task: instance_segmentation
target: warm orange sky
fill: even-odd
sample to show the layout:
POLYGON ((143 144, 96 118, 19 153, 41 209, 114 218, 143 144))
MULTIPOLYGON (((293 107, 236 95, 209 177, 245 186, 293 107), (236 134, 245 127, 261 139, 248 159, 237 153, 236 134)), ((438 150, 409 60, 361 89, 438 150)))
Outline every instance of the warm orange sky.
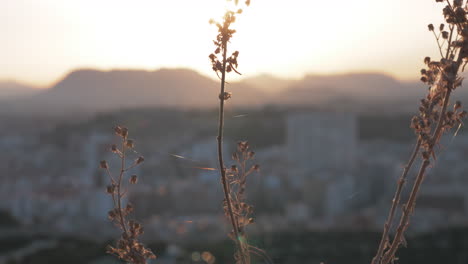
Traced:
MULTIPOLYGON (((12 79, 44 86, 52 83, 71 70, 77 68, 89 67, 102 69, 129 68, 157 69, 163 67, 189 67, 212 77, 208 55, 213 50, 212 39, 216 36, 215 28, 207 23, 210 18, 220 16, 223 12, 224 0, 6 0, 0 0, 0 79, 12 79)), ((442 5, 429 0, 333 0, 252 0, 251 6, 241 15, 235 26, 239 31, 233 38, 233 47, 240 50, 239 69, 246 77, 259 73, 270 73, 285 77, 300 77, 307 73, 330 73, 364 71, 386 72, 402 79, 417 79, 423 56, 437 54, 436 45, 432 35, 427 30, 427 23, 440 23, 442 5)))

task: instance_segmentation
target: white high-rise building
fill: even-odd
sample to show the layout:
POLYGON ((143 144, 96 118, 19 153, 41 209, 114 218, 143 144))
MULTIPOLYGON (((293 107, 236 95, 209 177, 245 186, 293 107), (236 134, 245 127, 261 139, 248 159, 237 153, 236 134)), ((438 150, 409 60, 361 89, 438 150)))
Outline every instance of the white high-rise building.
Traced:
POLYGON ((352 171, 355 167, 356 163, 358 134, 357 120, 356 115, 349 113, 316 112, 291 113, 287 119, 287 136, 288 156, 291 163, 306 171, 326 170, 345 171, 343 172, 352 171))

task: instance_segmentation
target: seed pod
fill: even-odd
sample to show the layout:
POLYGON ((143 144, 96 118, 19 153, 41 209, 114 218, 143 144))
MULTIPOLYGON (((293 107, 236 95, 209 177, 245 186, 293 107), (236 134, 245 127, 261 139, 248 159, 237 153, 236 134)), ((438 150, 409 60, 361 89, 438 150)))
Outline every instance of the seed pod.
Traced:
POLYGON ((112 220, 116 217, 116 213, 115 210, 112 210, 108 212, 108 217, 111 221, 112 220))
POLYGON ((125 209, 127 213, 131 213, 134 209, 133 205, 130 203, 128 203, 125 208, 125 209))
POLYGON ((109 194, 113 194, 115 190, 115 186, 113 185, 109 185, 108 187, 107 185, 106 192, 109 194))
POLYGON ((138 179, 137 175, 132 175, 129 180, 130 183, 132 184, 136 184, 138 180, 138 179))
POLYGON ((144 163, 144 158, 145 157, 142 156, 138 157, 138 158, 135 162, 137 165, 142 163, 143 161, 144 163))
POLYGON ((124 139, 125 138, 128 136, 128 128, 124 127, 122 128, 121 129, 121 135, 124 139))
POLYGON ((427 152, 425 150, 422 154, 423 159, 425 160, 429 160, 430 156, 431 155, 427 152))
POLYGON ((100 162, 100 168, 104 169, 108 169, 108 165, 107 161, 103 160, 100 162))
POLYGON ((114 130, 117 135, 121 135, 122 131, 122 128, 120 126, 116 126, 114 129, 114 130))
POLYGON ((232 97, 232 93, 230 92, 224 92, 224 93, 222 96, 220 93, 219 98, 220 100, 224 100, 225 101, 231 98, 232 97))
POLYGON ((111 147, 111 151, 115 153, 119 152, 118 151, 117 147, 114 143, 111 147))
POLYGON ((134 141, 130 139, 128 140, 126 140, 125 144, 127 148, 134 148, 134 141))
POLYGON ((431 58, 429 57, 425 57, 424 62, 425 64, 429 64, 431 62, 431 58))
POLYGON ((443 31, 442 34, 443 39, 448 39, 449 35, 450 34, 446 31, 443 31))
POLYGON ((237 166, 236 165, 232 165, 231 167, 231 171, 237 173, 238 171, 237 166))

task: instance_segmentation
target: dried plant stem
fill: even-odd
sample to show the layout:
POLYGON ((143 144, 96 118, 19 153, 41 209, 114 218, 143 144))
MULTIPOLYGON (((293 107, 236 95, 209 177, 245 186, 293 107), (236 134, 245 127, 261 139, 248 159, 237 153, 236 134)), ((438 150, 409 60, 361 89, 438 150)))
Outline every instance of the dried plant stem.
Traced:
POLYGON ((402 217, 392 244, 389 250, 385 254, 382 259, 382 264, 390 263, 393 259, 395 254, 403 240, 403 235, 409 225, 409 219, 411 214, 414 210, 417 195, 419 191, 420 185, 422 184, 425 174, 426 170, 430 164, 429 160, 425 160, 421 166, 414 185, 409 198, 407 204, 405 204, 402 217))
MULTIPOLYGON (((393 241, 389 250, 385 254, 382 259, 382 264, 386 264, 390 263, 393 259, 396 252, 404 239, 403 236, 404 233, 408 227, 411 214, 415 208, 417 195, 426 173, 426 170, 430 164, 430 160, 425 160, 422 164, 419 171, 414 184, 407 203, 405 204, 402 216, 399 224, 393 241)), ((453 84, 449 84, 445 95, 443 105, 438 123, 434 133, 431 140, 431 144, 429 147, 429 152, 434 152, 434 147, 439 140, 442 135, 442 131, 444 120, 449 102, 453 84)), ((456 67, 456 73, 458 70, 460 63, 458 63, 456 67)))
POLYGON ((222 46, 223 54, 223 58, 221 74, 221 90, 219 98, 220 99, 219 112, 218 134, 217 138, 219 167, 223 188, 225 200, 230 219, 233 229, 236 240, 236 244, 240 253, 242 262, 243 264, 247 264, 243 251, 242 242, 237 229, 237 220, 233 212, 229 189, 228 182, 227 184, 226 169, 224 164, 223 153, 223 141, 224 119, 224 109, 225 97, 224 99, 225 89, 226 68, 227 60, 227 41, 223 39, 222 46))
POLYGON ((406 182, 407 176, 409 172, 413 165, 421 146, 421 141, 419 138, 411 155, 410 159, 408 163, 405 167, 402 174, 399 179, 397 189, 395 193, 394 197, 392 201, 392 205, 387 219, 385 225, 376 256, 372 259, 372 264, 377 264, 380 260, 388 240, 388 236, 392 225, 396 209, 400 202, 402 190, 406 182))
MULTIPOLYGON (((435 26, 429 23, 428 28, 435 36, 441 57, 440 61, 432 61, 430 57, 423 59, 428 68, 421 69, 421 81, 430 86, 429 92, 425 99, 422 99, 419 109, 420 115, 413 117, 411 126, 418 136, 418 140, 412 155, 400 178, 397 188, 376 255, 372 260, 372 264, 386 264, 393 263, 397 250, 404 241, 404 234, 409 226, 411 216, 414 212, 419 191, 431 162, 436 160, 435 147, 439 144, 443 134, 458 125, 462 124, 462 120, 468 115, 467 111, 461 111, 461 102, 457 100, 452 111, 448 110, 451 94, 456 88, 461 86, 462 78, 458 76, 460 69, 463 70, 468 58, 468 9, 465 7, 468 3, 462 0, 454 0, 452 6, 451 1, 446 0, 446 5, 443 10, 445 20, 449 26, 449 31, 443 31, 446 24, 442 23, 439 27, 439 35, 435 34, 435 26), (390 244, 389 233, 393 225, 396 209, 400 202, 401 194, 408 174, 416 158, 421 152, 422 162, 411 190, 407 201, 404 205, 393 241, 390 244), (445 41, 447 41, 447 51, 442 51, 445 41), (445 40, 440 44, 440 36, 445 40), (455 41, 453 39, 456 32, 455 41)), ((444 2, 439 0, 435 2, 444 2)))
POLYGON ((268 264, 273 264, 273 261, 265 251, 256 247, 253 246, 249 246, 249 252, 251 252, 256 255, 263 258, 267 263, 268 264))
MULTIPOLYGON (((128 129, 123 127, 118 126, 114 128, 115 133, 121 138, 121 148, 119 149, 116 144, 112 145, 110 150, 120 158, 120 170, 118 178, 114 178, 110 171, 108 163, 104 160, 100 162, 100 168, 104 169, 108 175, 110 180, 110 185, 107 186, 106 192, 112 197, 114 208, 108 212, 109 219, 118 227, 123 231, 117 241, 115 246, 107 245, 107 252, 128 263, 135 264, 146 264, 148 259, 153 259, 157 257, 139 241, 138 237, 143 234, 143 229, 142 225, 134 220, 129 220, 128 216, 133 212, 134 208, 129 202, 124 207, 122 199, 128 192, 124 183, 125 174, 128 170, 141 164, 144 160, 143 156, 139 156, 130 167, 126 167, 126 151, 134 149, 134 140, 128 138, 128 129)), ((136 184, 138 179, 137 175, 132 175, 129 179, 129 184, 136 184)))
POLYGON ((125 159, 126 161, 125 152, 126 152, 125 143, 126 138, 122 137, 121 156, 121 168, 118 180, 117 189, 117 194, 118 200, 117 198, 118 203, 117 205, 121 226, 125 234, 128 234, 127 229, 122 210, 121 200, 122 198, 121 189, 123 176, 125 172, 125 159))

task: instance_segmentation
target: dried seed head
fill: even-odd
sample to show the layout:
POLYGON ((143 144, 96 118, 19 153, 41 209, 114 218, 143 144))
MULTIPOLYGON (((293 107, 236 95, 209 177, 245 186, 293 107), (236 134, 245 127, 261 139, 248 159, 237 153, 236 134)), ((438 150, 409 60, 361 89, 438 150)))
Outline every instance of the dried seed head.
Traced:
POLYGON ((434 31, 434 25, 433 24, 429 24, 428 27, 429 31, 434 31))
POLYGON ((458 22, 466 22, 466 13, 464 9, 460 7, 455 8, 455 15, 458 22))
POLYGON ((142 164, 140 163, 144 162, 144 158, 145 157, 142 156, 138 157, 138 159, 134 162, 137 164, 142 164))
POLYGON ((134 209, 133 205, 130 203, 128 203, 125 208, 125 209, 127 213, 131 213, 134 209))
POLYGON ((222 96, 220 93, 219 98, 221 100, 225 100, 225 101, 231 98, 232 97, 232 93, 230 92, 224 92, 224 93, 222 96))
POLYGON ((231 167, 231 171, 235 173, 239 172, 238 171, 238 169, 236 165, 232 165, 231 167))
POLYGON ((100 162, 100 168, 104 169, 108 169, 108 165, 107 161, 103 160, 100 162))
POLYGON ((439 30, 442 31, 443 31, 445 26, 443 23, 441 25, 440 23, 439 30))
POLYGON ((443 39, 448 39, 449 37, 449 32, 445 31, 442 31, 442 35, 443 39))
POLYGON ((253 169, 258 172, 260 169, 260 165, 256 164, 253 166, 253 169))
POLYGON ((128 140, 126 140, 125 144, 127 148, 134 148, 134 141, 130 139, 128 140))
POLYGON ((114 129, 114 130, 117 135, 121 135, 122 131, 122 128, 120 126, 116 126, 114 129))
POLYGON ((424 151, 423 153, 422 151, 422 156, 424 160, 429 160, 430 158, 430 154, 428 152, 424 151))
POLYGON ((117 145, 113 144, 111 147, 111 151, 114 153, 117 153, 118 151, 117 145))
POLYGON ((447 111, 446 116, 448 117, 446 118, 452 119, 452 118, 454 114, 455 113, 451 111, 447 111))
POLYGON ((121 135, 124 139, 125 138, 128 136, 128 128, 124 127, 122 128, 121 129, 121 135))
POLYGON ((109 185, 108 187, 107 185, 106 192, 109 194, 113 194, 115 190, 115 186, 113 185, 109 185))
POLYGON ((116 216, 117 215, 115 211, 116 210, 112 210, 108 212, 108 218, 111 220, 113 220, 116 216))
POLYGON ((425 64, 429 64, 431 62, 431 58, 430 57, 426 57, 425 56, 424 61, 425 64))
POLYGON ((455 106, 454 104, 454 109, 457 110, 461 108, 462 106, 461 102, 460 101, 456 101, 455 106))
POLYGON ((129 180, 130 183, 132 184, 136 184, 138 180, 138 179, 137 175, 132 175, 129 180))
POLYGON ((238 150, 239 152, 243 152, 247 151, 249 147, 249 143, 246 141, 239 141, 238 144, 238 150))

